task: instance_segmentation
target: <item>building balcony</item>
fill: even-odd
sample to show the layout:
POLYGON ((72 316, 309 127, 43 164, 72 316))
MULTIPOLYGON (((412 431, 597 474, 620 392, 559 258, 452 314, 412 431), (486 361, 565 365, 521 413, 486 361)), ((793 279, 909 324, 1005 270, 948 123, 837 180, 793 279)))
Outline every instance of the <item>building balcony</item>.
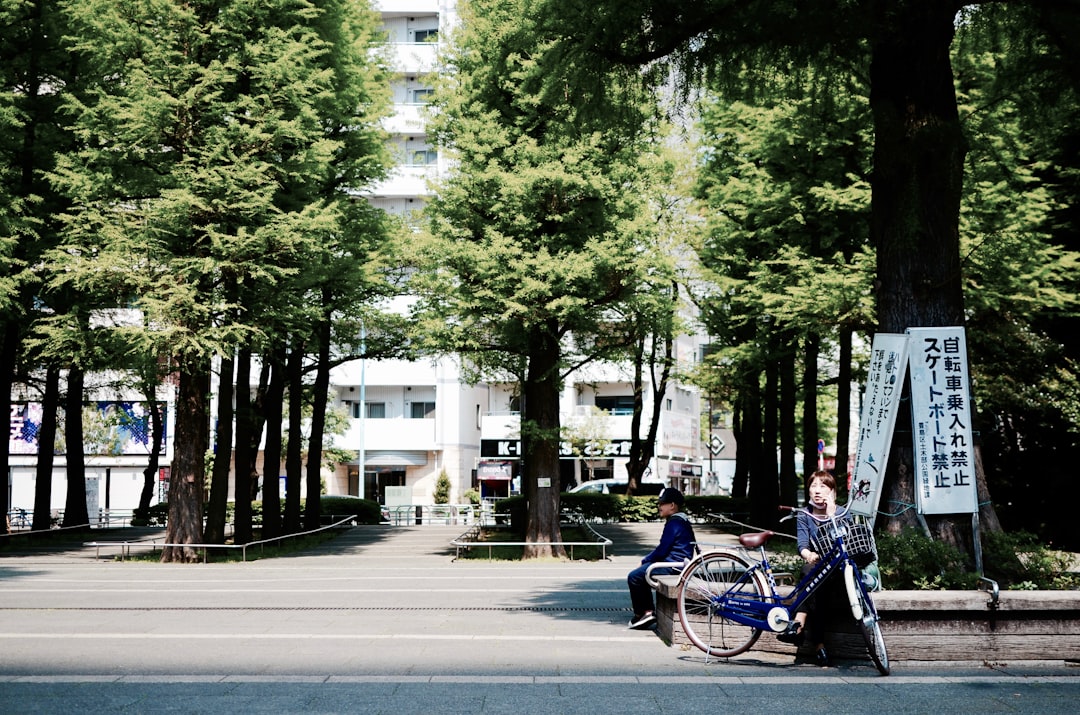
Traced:
POLYGON ((418 103, 394 104, 394 113, 383 122, 384 129, 390 134, 413 135, 421 135, 425 133, 426 120, 424 114, 426 105, 418 103))
MULTIPOLYGON (((436 440, 436 419, 411 419, 401 418, 371 419, 364 419, 362 426, 365 450, 432 451, 438 448, 436 440)), ((336 439, 336 447, 355 450, 359 448, 361 433, 360 420, 352 419, 345 435, 336 439)))
POLYGON ((437 177, 437 166, 433 164, 426 165, 404 165, 395 167, 390 176, 384 181, 376 185, 365 194, 376 197, 399 198, 431 195, 431 191, 428 185, 429 180, 437 177))
POLYGON ((429 73, 435 71, 437 66, 437 52, 438 44, 434 42, 397 42, 390 43, 391 53, 391 67, 399 73, 416 75, 429 73))
POLYGON ((440 7, 440 0, 376 0, 372 3, 375 10, 384 15, 400 16, 407 15, 427 15, 439 13, 440 7))

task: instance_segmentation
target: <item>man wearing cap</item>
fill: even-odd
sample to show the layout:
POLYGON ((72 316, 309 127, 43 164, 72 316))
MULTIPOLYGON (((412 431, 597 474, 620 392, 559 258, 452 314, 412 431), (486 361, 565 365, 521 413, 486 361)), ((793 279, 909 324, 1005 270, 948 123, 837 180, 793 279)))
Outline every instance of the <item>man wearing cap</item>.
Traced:
MULTIPOLYGON (((646 572, 651 564, 658 562, 684 562, 695 555, 695 537, 692 525, 687 517, 681 510, 684 504, 684 496, 679 490, 669 487, 663 489, 658 498, 659 513, 666 521, 658 546, 642 560, 641 565, 630 572, 627 579, 634 613, 628 627, 632 629, 645 629, 655 624, 653 592, 646 580, 646 572)), ((652 571, 654 576, 673 573, 676 569, 659 567, 652 571)))

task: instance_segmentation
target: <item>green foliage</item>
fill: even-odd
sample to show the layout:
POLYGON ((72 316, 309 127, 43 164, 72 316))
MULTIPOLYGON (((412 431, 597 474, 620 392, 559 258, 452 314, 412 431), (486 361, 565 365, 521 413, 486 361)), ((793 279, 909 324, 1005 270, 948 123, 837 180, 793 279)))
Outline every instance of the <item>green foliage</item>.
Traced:
POLYGON ((878 564, 884 587, 888 589, 971 589, 977 586, 977 575, 971 572, 966 557, 952 545, 929 539, 918 529, 907 529, 898 535, 875 535, 879 555, 878 564))
MULTIPOLYGON (((627 496, 583 492, 579 493, 564 493, 560 495, 560 504, 563 514, 588 521, 619 522, 642 522, 653 521, 659 518, 655 496, 627 496)), ((691 518, 707 522, 710 514, 745 515, 749 508, 749 500, 720 496, 691 496, 686 498, 684 510, 691 518)), ((495 512, 511 515, 511 525, 524 524, 525 497, 517 496, 495 502, 495 512)))
POLYGON ((997 581, 1004 587, 1012 589, 1070 590, 1080 588, 1080 574, 1068 571, 1072 566, 1072 554, 1052 551, 1039 541, 1035 535, 1025 532, 1008 533, 1002 532, 991 532, 983 536, 983 554, 984 570, 987 576, 997 581))
POLYGON ((464 492, 463 499, 467 502, 475 506, 479 506, 481 502, 481 496, 478 490, 471 488, 464 492))
POLYGON ((451 482, 444 469, 438 475, 433 495, 434 504, 447 504, 450 502, 451 482))
POLYGON ((168 506, 167 502, 160 502, 149 507, 145 513, 139 513, 138 510, 134 513, 131 522, 131 526, 165 526, 167 521, 168 513, 168 506))
MULTIPOLYGON (((951 545, 930 539, 917 529, 907 529, 898 535, 880 534, 876 536, 879 558, 878 562, 884 586, 889 589, 975 589, 979 581, 967 557, 951 545)), ((995 532, 983 535, 983 562, 985 575, 994 580, 1004 589, 1075 589, 1080 585, 1077 574, 1068 572, 1070 555, 1052 552, 1041 545, 1032 534, 995 532)))
POLYGON ((320 505, 322 514, 327 517, 338 518, 350 515, 356 515, 358 524, 379 524, 381 520, 381 507, 377 501, 351 496, 322 496, 320 505))

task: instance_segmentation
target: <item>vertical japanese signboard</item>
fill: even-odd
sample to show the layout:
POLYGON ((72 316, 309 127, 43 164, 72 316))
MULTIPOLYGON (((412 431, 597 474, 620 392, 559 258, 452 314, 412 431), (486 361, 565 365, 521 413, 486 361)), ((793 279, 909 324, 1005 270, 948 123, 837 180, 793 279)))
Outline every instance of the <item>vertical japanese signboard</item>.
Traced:
POLYGON ((977 511, 977 499, 974 452, 972 438, 970 400, 970 373, 963 327, 944 327, 940 328, 908 328, 913 433, 916 505, 921 514, 949 514, 972 513, 977 511))
POLYGON ((848 503, 851 512, 869 517, 873 521, 880 499, 881 486, 888 457, 903 385, 904 372, 907 366, 908 337, 904 335, 883 333, 874 336, 859 428, 856 459, 848 503))

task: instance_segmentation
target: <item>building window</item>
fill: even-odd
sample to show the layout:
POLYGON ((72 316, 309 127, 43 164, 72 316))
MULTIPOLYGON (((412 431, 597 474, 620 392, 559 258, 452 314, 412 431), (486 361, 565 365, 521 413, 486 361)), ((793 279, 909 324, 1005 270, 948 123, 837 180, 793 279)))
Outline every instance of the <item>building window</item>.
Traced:
POLYGON ((412 402, 410 417, 414 419, 434 419, 435 415, 435 402, 412 402))
POLYGON ((430 88, 423 88, 421 89, 416 89, 412 90, 412 102, 418 104, 426 104, 430 103, 434 90, 430 88))
POLYGON ((434 29, 414 30, 414 42, 420 43, 425 42, 436 42, 438 39, 438 28, 434 29))
POLYGON ((631 394, 630 396, 596 396, 595 400, 595 404, 598 409, 602 410, 614 415, 628 415, 633 413, 634 405, 634 399, 631 394))
POLYGON ((438 155, 438 151, 431 149, 422 149, 412 151, 411 165, 417 166, 432 165, 437 163, 438 155))
POLYGON ((366 407, 365 416, 370 419, 386 419, 386 404, 381 402, 367 402, 366 407))

